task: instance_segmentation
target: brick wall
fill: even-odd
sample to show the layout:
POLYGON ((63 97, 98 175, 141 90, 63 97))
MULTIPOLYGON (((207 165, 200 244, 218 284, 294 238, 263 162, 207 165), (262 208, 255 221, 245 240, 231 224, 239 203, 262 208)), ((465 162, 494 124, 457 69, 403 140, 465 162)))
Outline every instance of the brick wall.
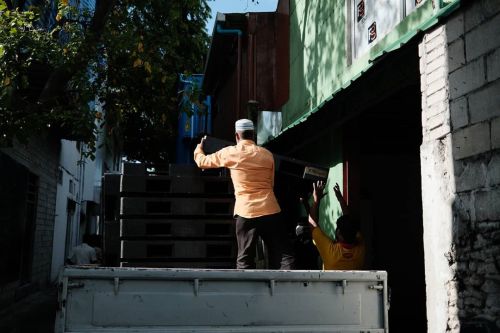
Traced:
POLYGON ((454 199, 453 159, 452 154, 448 73, 448 50, 446 40, 446 26, 440 26, 426 34, 419 46, 422 100, 422 124, 423 138, 421 149, 422 210, 423 216, 426 292, 428 332, 446 332, 448 319, 457 317, 456 302, 457 298, 456 285, 453 280, 454 274, 454 268, 448 259, 452 248, 453 236, 453 212, 451 206, 454 199))
POLYGON ((426 254, 426 273, 429 332, 489 332, 500 328, 500 245, 500 194, 500 0, 484 0, 466 3, 442 25, 427 33, 420 44, 422 101, 423 141, 421 152, 424 220, 424 243, 426 254))
POLYGON ((453 27, 448 34, 449 57, 450 61, 449 75, 452 139, 456 188, 456 196, 454 211, 456 223, 455 248, 457 265, 456 278, 458 285, 458 316, 462 327, 480 329, 489 325, 500 330, 500 245, 500 147, 498 143, 500 118, 500 0, 471 2, 450 19, 450 23, 453 27), (481 327, 473 324, 482 321, 481 327))
POLYGON ((59 154, 59 142, 41 138, 31 139, 28 145, 15 144, 13 148, 2 149, 2 152, 8 155, 20 164, 26 167, 29 171, 37 176, 39 185, 33 248, 33 256, 31 278, 31 282, 38 286, 42 287, 48 283, 50 275, 52 252, 52 243, 54 228, 58 168, 59 154))

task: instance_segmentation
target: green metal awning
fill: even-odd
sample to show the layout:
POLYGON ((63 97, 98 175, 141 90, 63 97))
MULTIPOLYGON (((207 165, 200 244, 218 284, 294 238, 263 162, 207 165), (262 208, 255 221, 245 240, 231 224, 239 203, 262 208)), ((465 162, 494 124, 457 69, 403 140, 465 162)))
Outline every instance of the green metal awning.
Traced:
POLYGON ((378 60, 385 55, 399 49, 420 33, 425 31, 436 25, 441 19, 448 16, 453 12, 460 7, 460 1, 456 1, 448 4, 442 0, 440 2, 441 9, 437 11, 433 16, 412 30, 403 35, 394 42, 385 47, 379 51, 370 56, 368 65, 363 68, 360 72, 356 74, 342 85, 339 89, 335 90, 332 94, 328 96, 317 106, 306 113, 283 129, 281 131, 272 141, 276 140, 284 133, 308 120, 309 117, 323 108, 325 104, 332 100, 339 92, 346 89, 355 81, 365 74, 374 64, 378 60))

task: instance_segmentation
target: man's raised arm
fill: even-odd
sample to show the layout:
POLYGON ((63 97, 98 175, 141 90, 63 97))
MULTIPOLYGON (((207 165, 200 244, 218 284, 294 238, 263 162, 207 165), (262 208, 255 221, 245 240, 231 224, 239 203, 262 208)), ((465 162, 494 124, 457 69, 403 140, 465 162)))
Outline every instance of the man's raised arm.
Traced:
POLYGON ((206 155, 203 150, 204 143, 206 139, 206 136, 201 139, 200 143, 196 147, 194 151, 194 160, 198 167, 202 169, 206 169, 223 167, 225 166, 224 149, 218 151, 212 154, 206 155))

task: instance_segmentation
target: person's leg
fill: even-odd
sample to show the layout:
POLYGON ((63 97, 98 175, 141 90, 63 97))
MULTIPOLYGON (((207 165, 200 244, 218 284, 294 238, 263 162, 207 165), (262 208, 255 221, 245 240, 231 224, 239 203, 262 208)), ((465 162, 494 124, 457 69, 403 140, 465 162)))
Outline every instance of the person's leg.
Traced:
POLYGON ((254 219, 248 219, 238 216, 236 220, 236 235, 238 247, 238 252, 236 265, 237 269, 255 269, 255 246, 257 237, 256 232, 255 226, 254 219))
POLYGON ((295 259, 293 253, 292 247, 288 239, 283 221, 280 214, 273 214, 259 219, 257 226, 259 234, 263 239, 268 250, 269 258, 269 269, 282 269, 287 270, 294 269, 295 265, 295 259))

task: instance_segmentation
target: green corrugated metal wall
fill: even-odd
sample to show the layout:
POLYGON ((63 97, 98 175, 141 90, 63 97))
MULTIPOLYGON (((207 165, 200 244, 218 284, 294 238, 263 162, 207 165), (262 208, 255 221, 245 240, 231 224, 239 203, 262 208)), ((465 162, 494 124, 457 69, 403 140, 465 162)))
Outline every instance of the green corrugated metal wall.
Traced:
MULTIPOLYGON (((444 1, 436 1, 428 0, 409 15, 365 54, 348 65, 346 33, 346 13, 347 0, 290 0, 290 98, 282 109, 284 131, 305 121, 309 115, 321 109, 322 105, 339 91, 346 88, 372 66, 372 61, 384 53, 397 49, 421 31, 426 29, 438 22, 438 18, 459 6, 460 0, 444 1)), ((296 155, 302 159, 331 166, 328 187, 328 195, 322 205, 321 213, 326 231, 332 236, 334 222, 340 213, 340 209, 333 194, 332 187, 336 182, 342 185, 342 166, 341 135, 336 131, 305 147, 296 155)))

